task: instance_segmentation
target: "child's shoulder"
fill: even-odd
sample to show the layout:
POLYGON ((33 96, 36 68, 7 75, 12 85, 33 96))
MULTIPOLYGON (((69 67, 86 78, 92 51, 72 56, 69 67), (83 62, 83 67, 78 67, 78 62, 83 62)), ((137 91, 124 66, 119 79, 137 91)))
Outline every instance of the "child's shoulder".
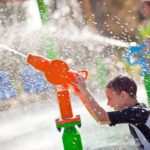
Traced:
POLYGON ((137 103, 136 105, 132 106, 129 107, 123 110, 123 112, 127 112, 126 113, 128 112, 128 114, 134 114, 132 113, 139 114, 144 114, 145 113, 150 114, 150 111, 146 105, 147 104, 141 103, 137 103))

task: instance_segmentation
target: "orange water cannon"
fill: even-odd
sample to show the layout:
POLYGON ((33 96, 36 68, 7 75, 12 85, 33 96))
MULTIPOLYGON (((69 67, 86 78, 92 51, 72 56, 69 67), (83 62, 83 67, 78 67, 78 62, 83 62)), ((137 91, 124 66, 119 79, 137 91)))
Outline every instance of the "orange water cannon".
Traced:
MULTIPOLYGON (((58 100, 61 116, 61 120, 57 120, 57 123, 60 124, 68 123, 74 121, 80 120, 79 116, 78 116, 74 118, 73 117, 72 109, 70 100, 69 89, 70 86, 72 81, 74 81, 75 83, 76 79, 75 76, 79 74, 82 74, 85 78, 86 79, 88 75, 88 72, 86 71, 81 71, 77 72, 70 70, 69 66, 63 61, 61 60, 48 60, 48 59, 43 57, 30 54, 29 53, 27 60, 27 62, 37 69, 43 72, 50 83, 56 85, 56 89, 58 100)), ((78 87, 73 87, 76 88, 78 87)))
MULTIPOLYGON (((59 107, 60 109, 61 119, 56 119, 56 124, 58 131, 61 131, 61 128, 64 128, 63 136, 62 136, 64 148, 64 150, 83 150, 82 141, 81 142, 81 137, 75 126, 81 127, 81 123, 80 116, 78 115, 74 117, 73 118, 73 114, 70 99, 69 88, 71 84, 71 82, 76 82, 76 75, 82 74, 85 79, 86 79, 88 75, 88 71, 79 71, 77 72, 70 70, 69 66, 63 61, 61 60, 47 60, 49 59, 43 57, 30 54, 29 54, 27 58, 27 62, 37 69, 44 73, 47 79, 50 83, 55 85, 57 94, 59 107)), ((77 87, 73 86, 73 89, 74 87, 79 94, 80 92, 80 91, 77 87)))

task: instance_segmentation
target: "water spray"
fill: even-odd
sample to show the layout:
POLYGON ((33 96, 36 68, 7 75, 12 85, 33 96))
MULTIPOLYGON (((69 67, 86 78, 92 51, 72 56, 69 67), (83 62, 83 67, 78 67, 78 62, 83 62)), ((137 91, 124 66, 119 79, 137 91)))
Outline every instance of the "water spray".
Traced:
POLYGON ((135 42, 128 43, 130 42, 126 42, 119 40, 115 39, 106 37, 104 36, 102 36, 98 34, 93 33, 87 30, 83 31, 81 32, 83 33, 74 34, 76 35, 71 35, 71 36, 67 34, 66 35, 64 34, 58 35, 62 38, 68 40, 68 36, 70 40, 71 38, 71 41, 78 42, 86 43, 87 41, 91 43, 100 43, 102 45, 107 46, 109 45, 118 47, 122 47, 127 48, 131 46, 129 45, 131 45, 135 42))
POLYGON ((12 49, 5 45, 0 44, 0 48, 1 48, 14 53, 15 54, 22 56, 24 58, 28 57, 27 56, 21 53, 16 50, 12 49))

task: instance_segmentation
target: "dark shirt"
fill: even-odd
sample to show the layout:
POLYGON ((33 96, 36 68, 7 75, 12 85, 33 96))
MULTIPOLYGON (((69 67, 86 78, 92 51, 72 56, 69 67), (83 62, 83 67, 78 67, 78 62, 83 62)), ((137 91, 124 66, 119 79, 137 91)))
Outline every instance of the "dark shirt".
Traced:
POLYGON ((117 124, 124 123, 128 123, 130 131, 134 138, 136 143, 139 150, 150 150, 150 112, 143 103, 139 103, 134 106, 130 107, 129 107, 121 111, 118 111, 108 112, 109 117, 110 121, 111 121, 110 126, 113 126, 117 124))

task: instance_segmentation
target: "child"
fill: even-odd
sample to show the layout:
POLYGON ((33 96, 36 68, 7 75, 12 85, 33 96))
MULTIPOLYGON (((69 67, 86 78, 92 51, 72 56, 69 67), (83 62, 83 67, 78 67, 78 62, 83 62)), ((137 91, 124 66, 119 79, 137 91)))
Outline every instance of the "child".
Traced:
POLYGON ((98 104, 90 93, 85 82, 84 78, 80 75, 78 75, 77 77, 76 75, 77 83, 73 82, 72 84, 77 87, 78 87, 79 91, 75 89, 75 93, 79 96, 81 100, 89 112, 95 119, 96 121, 104 124, 108 124, 111 126, 122 123, 126 123, 130 125, 129 126, 130 131, 134 138, 138 149, 143 150, 150 150, 150 111, 148 110, 147 109, 145 105, 141 103, 139 103, 136 97, 137 87, 136 83, 131 79, 129 77, 123 76, 118 76, 108 83, 106 87, 106 94, 108 101, 108 105, 114 108, 116 110, 111 112, 107 112, 99 105, 98 104))

